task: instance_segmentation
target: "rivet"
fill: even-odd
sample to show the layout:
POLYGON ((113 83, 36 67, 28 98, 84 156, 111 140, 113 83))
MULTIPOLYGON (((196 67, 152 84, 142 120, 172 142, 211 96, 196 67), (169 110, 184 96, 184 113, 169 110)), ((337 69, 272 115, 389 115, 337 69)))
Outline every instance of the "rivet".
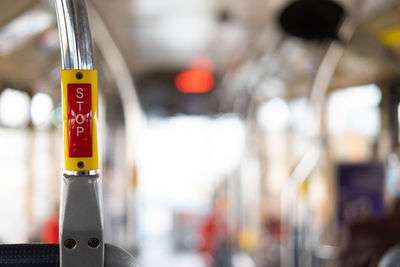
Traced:
POLYGON ((69 249, 73 249, 76 245, 76 241, 74 239, 68 238, 70 239, 66 239, 64 242, 64 244, 65 248, 69 249))
POLYGON ((97 248, 100 244, 100 243, 99 239, 95 238, 90 238, 88 241, 88 246, 92 248, 97 248))

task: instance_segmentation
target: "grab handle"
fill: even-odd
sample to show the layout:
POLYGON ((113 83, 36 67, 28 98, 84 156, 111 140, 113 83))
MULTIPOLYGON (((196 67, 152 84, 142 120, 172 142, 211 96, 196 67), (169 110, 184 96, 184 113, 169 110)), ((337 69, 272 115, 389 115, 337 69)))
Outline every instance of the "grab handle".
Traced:
POLYGON ((61 267, 104 267, 103 215, 101 201, 102 201, 101 182, 99 175, 97 127, 97 71, 93 70, 92 45, 85 0, 55 0, 61 48, 62 69, 61 74, 62 88, 64 159, 65 164, 62 187, 62 194, 60 208, 60 240, 59 251, 61 267))

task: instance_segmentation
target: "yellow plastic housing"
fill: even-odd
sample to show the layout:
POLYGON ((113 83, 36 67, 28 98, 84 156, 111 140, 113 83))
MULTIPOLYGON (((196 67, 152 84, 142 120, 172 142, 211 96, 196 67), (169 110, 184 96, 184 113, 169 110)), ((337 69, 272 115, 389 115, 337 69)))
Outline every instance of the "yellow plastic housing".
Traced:
POLYGON ((62 99, 63 121, 64 156, 65 160, 65 170, 70 171, 85 171, 96 170, 99 168, 98 155, 97 111, 97 70, 61 70, 62 90, 62 99), (91 84, 92 122, 92 157, 79 158, 75 157, 69 157, 68 123, 68 84, 91 84), (78 72, 82 73, 83 77, 80 79, 76 78, 78 72), (80 162, 83 162, 83 168, 78 167, 80 162))

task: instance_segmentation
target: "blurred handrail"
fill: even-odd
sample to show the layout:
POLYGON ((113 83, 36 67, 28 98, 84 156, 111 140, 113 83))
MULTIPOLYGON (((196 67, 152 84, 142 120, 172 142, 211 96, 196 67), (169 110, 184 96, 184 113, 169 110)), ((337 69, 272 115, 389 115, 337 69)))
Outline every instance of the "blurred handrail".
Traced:
POLYGON ((378 264, 378 267, 394 267, 399 266, 400 258, 400 245, 396 245, 398 246, 395 246, 390 249, 383 255, 378 264))
MULTIPOLYGON (((125 136, 126 148, 126 161, 125 168, 122 170, 127 178, 125 181, 128 183, 130 177, 134 175, 134 168, 136 161, 136 156, 140 141, 140 131, 143 115, 139 100, 136 92, 137 90, 126 59, 112 36, 96 6, 92 1, 88 1, 89 12, 93 26, 93 38, 96 45, 103 57, 105 63, 109 69, 110 78, 114 81, 121 100, 124 115, 123 120, 125 131, 125 136)), ((127 186, 128 194, 126 203, 128 212, 127 216, 126 233, 126 246, 130 248, 136 247, 136 228, 135 193, 131 186, 127 186)))
MULTIPOLYGON (((315 169, 320 159, 321 155, 323 120, 323 111, 326 105, 326 101, 330 84, 339 63, 347 48, 346 44, 350 41, 360 21, 360 18, 347 18, 342 24, 339 29, 340 41, 336 40, 332 40, 327 49, 318 69, 313 81, 310 94, 310 103, 308 117, 310 128, 307 134, 310 143, 308 148, 296 166, 288 182, 287 187, 282 194, 282 202, 292 209, 288 213, 288 226, 292 231, 296 231, 295 229, 297 221, 298 190, 304 182, 315 169)), ((286 245, 286 253, 281 253, 281 258, 282 266, 297 266, 295 256, 290 254, 291 250, 294 254, 298 240, 293 236, 288 238, 286 245)), ((285 221, 285 214, 282 213, 282 220, 285 221)))

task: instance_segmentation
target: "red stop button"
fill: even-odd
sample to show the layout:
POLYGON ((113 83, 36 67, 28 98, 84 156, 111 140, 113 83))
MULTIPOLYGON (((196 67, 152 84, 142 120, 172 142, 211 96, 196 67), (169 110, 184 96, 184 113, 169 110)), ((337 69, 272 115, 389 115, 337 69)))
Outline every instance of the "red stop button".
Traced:
POLYGON ((68 130, 69 152, 69 157, 92 157, 92 112, 91 89, 91 84, 68 84, 67 91, 68 89, 68 130))

